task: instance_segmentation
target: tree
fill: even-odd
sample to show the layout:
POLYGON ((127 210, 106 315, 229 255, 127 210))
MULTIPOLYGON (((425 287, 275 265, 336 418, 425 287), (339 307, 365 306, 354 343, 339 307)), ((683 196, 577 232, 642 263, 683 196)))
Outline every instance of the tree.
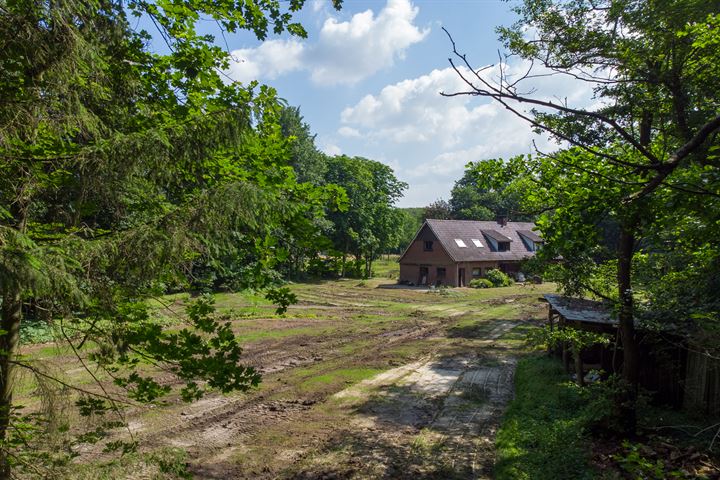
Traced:
POLYGON ((381 253, 396 246, 399 238, 398 223, 398 213, 393 205, 408 185, 396 179, 391 168, 381 163, 360 157, 351 157, 340 155, 328 159, 328 169, 326 175, 326 182, 343 188, 347 194, 348 204, 346 211, 329 212, 328 218, 333 222, 333 230, 330 236, 336 249, 342 256, 342 275, 346 275, 348 254, 354 254, 356 261, 357 273, 370 277, 372 270, 372 261, 381 253))
MULTIPOLYGON (((305 36, 304 29, 291 18, 304 2, 292 2, 287 12, 278 1, 216 4, 199 0, 145 2, 140 0, 127 2, 93 1, 39 2, 21 0, 0 5, 0 66, 0 293, 0 479, 10 475, 13 368, 33 368, 16 357, 24 304, 39 305, 55 320, 72 323, 72 331, 84 345, 90 337, 102 347, 95 360, 110 369, 120 362, 132 372, 116 380, 137 400, 152 400, 166 389, 131 369, 142 354, 168 365, 186 385, 182 396, 193 400, 203 393, 194 378, 205 377, 217 388, 249 388, 258 376, 236 363, 240 348, 228 328, 209 316, 211 309, 206 305, 191 313, 193 327, 178 334, 163 332, 134 303, 171 285, 184 285, 197 262, 218 259, 233 249, 248 264, 244 274, 246 285, 269 286, 269 272, 283 253, 273 248, 272 231, 282 213, 291 212, 290 218, 303 217, 335 194, 299 188, 286 162, 287 146, 277 125, 278 103, 271 88, 225 83, 220 73, 228 64, 229 55, 210 36, 197 34, 195 27, 202 17, 213 18, 225 33, 247 28, 263 39, 269 30, 305 36), (150 20, 168 45, 169 54, 153 54, 147 47, 150 33, 131 29, 128 13, 150 20)), ((276 293, 272 296, 283 303, 288 297, 276 293)), ((101 404, 114 399, 99 395, 101 404)))
POLYGON ((533 215, 523 212, 520 206, 520 197, 522 192, 514 191, 504 186, 491 189, 482 188, 475 182, 474 173, 474 163, 470 163, 462 178, 456 182, 451 192, 450 205, 452 218, 464 220, 494 220, 499 216, 504 216, 514 221, 533 221, 533 215))
POLYGON ((452 210, 450 205, 447 201, 442 199, 438 199, 430 204, 424 208, 423 217, 423 221, 427 219, 452 219, 452 210))
POLYGON ((326 168, 324 154, 318 150, 315 144, 315 135, 311 134, 310 126, 303 121, 299 107, 284 107, 280 114, 279 122, 281 126, 283 136, 292 140, 292 153, 291 164, 297 176, 298 182, 309 182, 315 185, 322 184, 326 168))
POLYGON ((397 248, 393 249, 395 253, 403 253, 404 251, 412 241, 423 223, 424 219, 423 220, 424 208, 399 208, 398 211, 399 218, 398 222, 400 235, 399 235, 397 248))
MULTIPOLYGON (((717 134, 720 124, 716 101, 720 85, 708 83, 709 75, 717 75, 718 14, 716 2, 694 1, 641 2, 630 0, 579 1, 571 2, 527 0, 517 9, 520 19, 514 27, 498 29, 508 50, 526 60, 531 70, 520 78, 509 78, 504 62, 497 67, 499 83, 490 81, 487 70, 474 68, 464 55, 453 49, 460 65, 451 62, 468 89, 451 95, 470 95, 491 98, 532 125, 575 148, 566 154, 546 155, 553 163, 541 180, 564 182, 563 173, 576 178, 570 182, 569 204, 554 204, 556 215, 539 224, 549 242, 561 244, 566 259, 579 248, 569 227, 574 226, 587 233, 596 218, 611 214, 619 224, 617 259, 617 299, 624 357, 623 376, 630 386, 625 418, 628 431, 635 429, 633 401, 638 381, 637 344, 634 324, 636 304, 633 287, 632 266, 639 239, 651 229, 659 212, 667 213, 667 206, 659 207, 662 199, 714 198, 717 194, 718 157, 708 154, 718 145, 717 134), (533 77, 532 66, 541 64, 543 75, 565 75, 591 84, 602 104, 594 109, 576 108, 565 102, 521 93, 525 80, 533 77), (590 211, 594 215, 583 220, 582 213, 590 211), (604 186, 596 192, 597 183, 604 186)), ((588 271, 577 270, 581 283, 588 271)), ((527 180, 534 180, 532 168, 527 180)))

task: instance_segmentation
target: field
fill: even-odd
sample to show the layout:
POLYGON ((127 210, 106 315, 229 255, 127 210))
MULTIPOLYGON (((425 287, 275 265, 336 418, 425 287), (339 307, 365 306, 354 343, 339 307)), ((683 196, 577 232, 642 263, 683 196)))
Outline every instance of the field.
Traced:
MULTIPOLYGON (((273 305, 253 294, 216 294, 216 305, 221 312, 233 313, 233 329, 243 339, 245 362, 258 368, 264 374, 261 386, 248 394, 210 395, 191 405, 175 399, 163 405, 129 409, 126 419, 144 457, 116 460, 100 452, 97 446, 86 446, 75 462, 94 465, 75 472, 77 477, 99 478, 174 476, 168 459, 161 462, 163 474, 137 459, 168 457, 187 465, 187 470, 197 478, 290 478, 294 479, 337 478, 489 478, 495 462, 494 435, 503 409, 512 394, 512 379, 517 355, 523 347, 524 331, 544 318, 545 306, 537 297, 555 288, 550 284, 481 290, 459 289, 426 290, 393 288, 391 260, 380 263, 374 280, 344 280, 290 285, 300 301, 283 316, 275 315, 273 305)), ((52 345, 28 347, 25 353, 74 379, 92 384, 89 372, 74 362, 70 353, 52 345)), ((181 309, 184 296, 170 298, 166 313, 181 309)), ((37 401, 28 388, 21 401, 27 405, 37 401)))

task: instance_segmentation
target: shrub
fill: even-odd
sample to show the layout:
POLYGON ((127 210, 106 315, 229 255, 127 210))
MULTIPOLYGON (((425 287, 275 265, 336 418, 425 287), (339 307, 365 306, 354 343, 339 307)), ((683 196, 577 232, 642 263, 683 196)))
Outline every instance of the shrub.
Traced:
POLYGON ((504 273, 499 270, 495 269, 491 269, 486 272, 486 279, 490 281, 494 287, 502 287, 509 286, 514 284, 514 280, 504 273))
POLYGON ((470 281, 469 286, 473 288, 491 288, 495 286, 493 284, 489 279, 485 278, 477 278, 479 279, 474 279, 470 281))
POLYGON ((306 268, 306 272, 310 277, 319 278, 336 278, 339 276, 341 269, 341 257, 330 256, 328 257, 318 257, 310 259, 306 268))

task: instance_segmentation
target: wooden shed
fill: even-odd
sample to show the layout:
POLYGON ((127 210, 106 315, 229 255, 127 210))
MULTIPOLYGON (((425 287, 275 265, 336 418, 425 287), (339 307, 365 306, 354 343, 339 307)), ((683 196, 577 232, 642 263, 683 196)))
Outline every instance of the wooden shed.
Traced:
MULTIPOLYGON (((720 361, 692 347, 687 335, 670 329, 662 330, 650 330, 638 325, 640 380, 641 386, 652 393, 657 402, 713 414, 720 414, 720 361)), ((579 356, 574 356, 566 345, 553 352, 562 358, 567 370, 570 371, 571 356, 577 372, 582 375, 591 369, 599 369, 608 373, 621 372, 623 356, 618 334, 618 321, 609 307, 601 302, 550 294, 545 294, 544 299, 548 304, 548 323, 551 328, 571 328, 608 334, 616 340, 608 346, 595 346, 581 352, 579 356)))

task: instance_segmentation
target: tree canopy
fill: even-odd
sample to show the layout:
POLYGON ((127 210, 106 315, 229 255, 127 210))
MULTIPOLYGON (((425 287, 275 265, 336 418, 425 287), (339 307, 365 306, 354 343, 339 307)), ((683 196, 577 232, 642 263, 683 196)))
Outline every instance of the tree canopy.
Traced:
MULTIPOLYGON (((510 186, 497 183, 491 188, 485 187, 475 181, 474 170, 475 163, 470 163, 463 175, 455 184, 451 192, 449 203, 452 218, 463 220, 495 220, 499 215, 514 221, 525 221, 533 219, 533 215, 523 211, 520 202, 521 192, 517 191, 518 185, 513 185, 514 189, 508 187, 510 186)), ((492 162, 496 160, 481 160, 478 162, 492 162)))
MULTIPOLYGON (((208 269, 241 286, 272 287, 274 266, 288 256, 285 248, 276 248, 278 228, 301 240, 311 236, 316 226, 309 219, 342 199, 339 189, 298 183, 291 164, 292 146, 280 128, 282 109, 272 88, 227 82, 222 72, 228 65, 229 53, 216 45, 214 37, 197 33, 198 22, 212 18, 223 32, 251 31, 261 39, 271 32, 305 36, 305 30, 292 18, 305 1, 279 2, 132 1, 128 2, 86 1, 41 2, 18 0, 0 6, 0 66, 0 294, 2 301, 0 332, 0 476, 7 479, 16 435, 7 432, 17 413, 12 409, 13 368, 37 369, 15 356, 23 315, 40 315, 61 322, 71 345, 98 344, 92 358, 110 373, 124 367, 114 378, 136 400, 151 401, 168 390, 136 369, 140 357, 164 365, 181 380, 183 398, 196 399, 206 388, 245 389, 258 383, 257 373, 237 363, 241 350, 228 326, 212 315, 212 306, 205 301, 189 308, 188 327, 177 333, 162 332, 138 300, 173 288, 188 288, 208 269), (147 46, 153 34, 164 39, 168 53, 155 53, 147 46), (130 15, 147 20, 157 31, 133 29, 130 15), (199 387, 198 378, 206 379, 206 387, 199 387)), ((283 308, 290 299, 287 291, 275 289, 268 295, 283 308)), ((90 411, 114 404, 115 398, 99 393, 90 411)))
POLYGON ((355 270, 365 276, 370 276, 372 271, 372 261, 381 253, 398 247, 401 232, 396 228, 401 219, 399 211, 394 208, 395 201, 400 198, 407 184, 398 180, 387 165, 360 157, 350 157, 341 155, 329 158, 326 179, 328 183, 340 186, 347 192, 349 203, 346 211, 331 212, 328 217, 333 223, 333 229, 330 235, 335 248, 342 256, 342 275, 347 272, 346 259, 348 254, 354 255, 356 260, 355 270))
MULTIPOLYGON (((498 30, 509 51, 533 65, 541 65, 543 75, 561 75, 592 83, 598 103, 591 109, 575 107, 568 103, 521 93, 525 84, 536 72, 531 69, 521 78, 507 78, 502 64, 499 83, 494 83, 455 49, 457 70, 469 89, 456 93, 492 98, 531 124, 572 147, 557 153, 547 153, 531 160, 475 166, 481 180, 496 184, 514 180, 535 185, 525 191, 530 203, 547 211, 538 222, 549 246, 542 253, 549 257, 562 255, 563 283, 569 291, 593 290, 597 294, 614 298, 618 306, 624 355, 623 376, 634 387, 637 383, 637 370, 635 321, 639 301, 633 266, 642 250, 654 264, 686 270, 664 278, 698 278, 686 271, 697 266, 668 261, 677 250, 669 247, 668 241, 686 242, 686 237, 698 239, 689 250, 703 258, 704 272, 716 261, 711 253, 717 223, 718 179, 717 132, 720 126, 717 99, 717 82, 707 85, 708 73, 716 71, 718 2, 692 1, 645 2, 621 0, 563 2, 526 0, 517 9, 520 18, 515 26, 498 30), (598 269, 589 251, 598 235, 598 224, 609 217, 619 226, 614 263, 616 295, 598 290, 592 280, 598 269)), ((629 429, 634 428, 633 411, 625 411, 629 429)))

